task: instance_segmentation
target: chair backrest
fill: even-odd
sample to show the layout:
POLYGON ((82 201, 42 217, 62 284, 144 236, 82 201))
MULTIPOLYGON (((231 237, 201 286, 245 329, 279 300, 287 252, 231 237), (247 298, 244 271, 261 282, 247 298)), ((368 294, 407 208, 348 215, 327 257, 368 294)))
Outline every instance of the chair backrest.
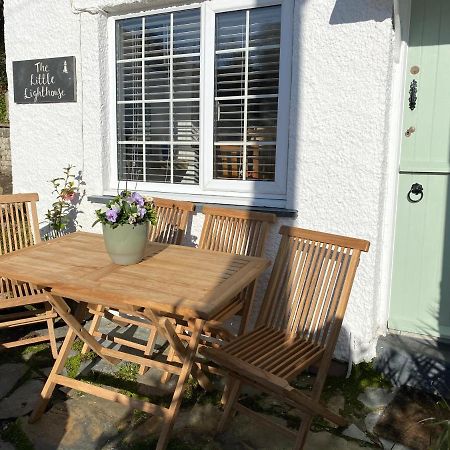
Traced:
POLYGON ((322 346, 330 346, 334 349, 341 326, 360 256, 361 251, 367 252, 370 245, 368 241, 297 228, 282 226, 279 231, 282 236, 280 245, 258 319, 257 326, 267 325, 276 329, 285 330, 291 338, 302 337, 322 346))
POLYGON ((39 198, 37 193, 22 194, 0 195, 0 254, 6 254, 29 246, 41 241, 38 222, 36 204, 39 198))
POLYGON ((276 221, 275 214, 248 211, 230 208, 211 207, 205 206, 202 211, 205 216, 205 221, 203 226, 199 244, 199 248, 249 256, 261 256, 263 252, 266 238, 270 225, 276 221))
POLYGON ((157 221, 156 225, 151 227, 149 236, 149 240, 163 243, 180 245, 184 237, 189 218, 195 209, 195 204, 190 202, 171 200, 172 199, 152 198, 157 211, 157 221))

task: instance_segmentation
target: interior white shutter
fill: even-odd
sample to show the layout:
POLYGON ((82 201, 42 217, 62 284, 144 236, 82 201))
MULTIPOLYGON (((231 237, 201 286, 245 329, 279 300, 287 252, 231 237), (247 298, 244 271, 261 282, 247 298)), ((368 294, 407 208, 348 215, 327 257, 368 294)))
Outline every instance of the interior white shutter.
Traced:
POLYGON ((119 20, 116 23, 117 106, 118 161, 118 179, 164 183, 172 183, 199 184, 200 84, 200 9, 191 9, 184 11, 119 20))
POLYGON ((271 6, 242 11, 224 12, 216 15, 215 76, 214 147, 214 179, 229 179, 275 181, 275 171, 277 122, 280 52, 281 6, 271 6))

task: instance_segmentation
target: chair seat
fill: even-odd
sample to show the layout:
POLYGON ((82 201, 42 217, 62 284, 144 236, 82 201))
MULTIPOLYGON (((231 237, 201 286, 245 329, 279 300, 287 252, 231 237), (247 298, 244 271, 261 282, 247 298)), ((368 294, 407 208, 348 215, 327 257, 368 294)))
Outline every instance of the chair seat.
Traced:
POLYGON ((252 332, 237 338, 220 349, 202 349, 202 354, 218 362, 226 368, 229 360, 230 370, 236 370, 236 364, 245 369, 255 368, 260 370, 262 375, 266 374, 288 381, 322 357, 324 348, 308 340, 300 338, 291 338, 284 330, 278 330, 268 327, 260 327, 252 332))

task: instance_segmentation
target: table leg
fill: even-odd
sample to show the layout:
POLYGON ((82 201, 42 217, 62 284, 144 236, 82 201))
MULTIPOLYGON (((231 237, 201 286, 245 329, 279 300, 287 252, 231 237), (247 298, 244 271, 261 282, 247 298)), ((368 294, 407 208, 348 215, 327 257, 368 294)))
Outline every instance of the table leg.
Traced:
MULTIPOLYGON (((183 395, 185 388, 185 384, 191 372, 205 321, 200 319, 195 319, 193 331, 187 348, 182 358, 183 366, 176 385, 171 404, 170 404, 168 416, 165 420, 157 445, 156 450, 164 450, 166 447, 177 415, 181 405, 183 395)), ((168 320, 167 319, 162 322, 163 327, 168 320)))
POLYGON ((39 402, 38 401, 34 410, 30 417, 29 422, 32 423, 36 422, 42 416, 56 386, 54 379, 63 369, 72 347, 72 345, 76 337, 75 333, 70 327, 62 345, 58 356, 41 393, 39 402))
MULTIPOLYGON (((140 312, 139 315, 151 321, 162 336, 166 338, 169 343, 172 356, 175 355, 183 362, 188 351, 180 339, 171 321, 167 318, 159 319, 153 311, 146 309, 145 312, 140 312)), ((212 386, 211 382, 201 369, 200 365, 194 364, 191 369, 191 373, 198 381, 201 387, 206 390, 211 390, 212 386)))
POLYGON ((121 360, 105 355, 102 351, 103 348, 91 334, 79 323, 84 317, 84 313, 87 307, 87 304, 83 302, 79 304, 79 308, 77 311, 77 317, 75 317, 70 313, 70 309, 61 297, 53 295, 49 295, 49 301, 53 306, 60 316, 79 338, 91 348, 98 355, 112 364, 118 364, 121 360))

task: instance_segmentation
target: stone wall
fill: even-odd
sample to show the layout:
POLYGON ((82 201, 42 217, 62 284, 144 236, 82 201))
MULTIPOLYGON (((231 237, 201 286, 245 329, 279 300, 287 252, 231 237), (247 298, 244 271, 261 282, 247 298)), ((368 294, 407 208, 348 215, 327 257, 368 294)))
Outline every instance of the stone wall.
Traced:
POLYGON ((8 125, 0 125, 0 194, 7 194, 12 193, 12 171, 11 158, 10 135, 10 130, 8 125))

